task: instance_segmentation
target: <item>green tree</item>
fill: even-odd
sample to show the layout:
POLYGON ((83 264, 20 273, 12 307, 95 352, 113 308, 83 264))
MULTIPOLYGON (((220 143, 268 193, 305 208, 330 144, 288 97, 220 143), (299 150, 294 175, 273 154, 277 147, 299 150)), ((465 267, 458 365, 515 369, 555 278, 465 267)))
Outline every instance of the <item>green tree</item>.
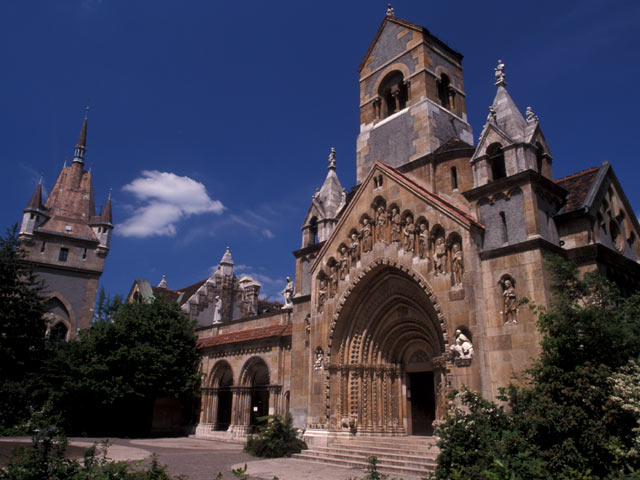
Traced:
POLYGON ((45 353, 45 332, 46 328, 43 318, 45 307, 42 295, 42 286, 35 276, 31 268, 23 261, 24 255, 20 252, 16 225, 9 229, 4 237, 0 237, 0 427, 8 428, 23 421, 30 415, 29 405, 31 397, 39 379, 38 371, 45 353))
POLYGON ((122 295, 116 294, 112 297, 106 294, 105 291, 104 286, 101 286, 98 295, 94 311, 94 322, 99 321, 113 321, 115 314, 124 306, 122 295))
POLYGON ((438 458, 437 478, 450 478, 455 473, 461 478, 486 478, 489 472, 508 471, 520 478, 624 478, 640 465, 633 455, 621 455, 634 447, 636 420, 632 412, 615 405, 613 378, 629 361, 640 354, 640 297, 622 298, 616 287, 596 272, 588 273, 581 277, 575 265, 553 257, 548 263, 554 297, 548 308, 534 307, 538 313, 538 327, 542 335, 540 356, 517 385, 513 384, 504 390, 501 398, 508 406, 506 413, 500 409, 499 422, 490 423, 496 405, 486 402, 481 409, 473 407, 476 400, 467 394, 460 398, 467 408, 454 414, 440 430, 442 455, 438 458), (479 445, 480 451, 473 455, 474 445, 479 445))
POLYGON ((148 433, 152 416, 154 402, 159 396, 172 395, 190 406, 200 384, 199 359, 193 321, 183 314, 176 303, 161 298, 149 303, 126 304, 115 314, 112 322, 97 322, 91 328, 81 332, 79 340, 60 347, 55 361, 48 364, 48 377, 51 381, 52 400, 57 409, 63 411, 71 431, 136 435, 148 433))

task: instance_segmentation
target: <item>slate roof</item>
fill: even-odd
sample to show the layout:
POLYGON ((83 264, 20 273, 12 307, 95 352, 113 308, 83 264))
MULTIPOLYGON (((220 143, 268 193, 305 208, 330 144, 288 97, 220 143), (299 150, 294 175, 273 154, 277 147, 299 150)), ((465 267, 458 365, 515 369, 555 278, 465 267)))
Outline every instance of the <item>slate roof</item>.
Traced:
POLYGON ((182 296, 179 300, 179 305, 181 306, 198 291, 198 289, 209 279, 205 279, 200 281, 186 287, 180 289, 178 293, 182 294, 182 296))
POLYGON ((291 336, 292 330, 291 324, 280 325, 261 327, 240 331, 204 338, 199 340, 197 345, 200 349, 218 345, 244 342, 268 338, 291 336))
POLYGON ((561 212, 562 213, 567 213, 572 211, 579 210, 585 206, 588 194, 601 168, 600 165, 559 179, 554 182, 569 192, 566 203, 561 212))
POLYGON ((459 150, 464 149, 474 148, 473 146, 468 144, 457 137, 453 137, 433 151, 433 154, 441 154, 447 152, 459 150))

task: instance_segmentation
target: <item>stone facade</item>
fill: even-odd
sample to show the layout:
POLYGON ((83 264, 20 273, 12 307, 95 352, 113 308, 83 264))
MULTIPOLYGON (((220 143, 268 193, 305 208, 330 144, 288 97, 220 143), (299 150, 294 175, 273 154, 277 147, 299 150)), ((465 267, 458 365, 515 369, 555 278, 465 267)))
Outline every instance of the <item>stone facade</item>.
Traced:
POLYGON ((86 116, 75 148, 72 166, 64 166, 45 202, 42 197, 42 185, 38 185, 24 212, 19 237, 21 247, 26 254, 25 261, 31 264, 40 279, 45 283, 48 312, 45 316, 48 326, 47 334, 62 339, 74 338, 79 330, 91 326, 99 279, 104 269, 104 264, 109 251, 113 227, 110 195, 99 216, 95 211, 91 172, 84 169, 84 160, 86 149, 87 121, 86 116))
POLYGON ((547 304, 550 294, 543 256, 551 252, 576 261, 583 270, 599 269, 628 291, 640 286, 640 225, 609 163, 554 181, 551 150, 544 137, 538 117, 529 109, 524 117, 507 91, 505 67, 501 61, 495 71, 496 95, 476 146, 466 116, 461 56, 420 26, 395 18, 392 11, 384 19, 360 67, 361 130, 357 143, 357 186, 347 195, 338 178, 336 152, 331 150, 327 178, 314 196, 302 226, 302 246, 296 251, 295 292, 291 305, 267 313, 239 312, 217 324, 207 312, 208 325, 199 331, 204 373, 201 421, 196 432, 207 436, 217 429, 239 437, 252 429, 257 414, 290 412, 310 443, 325 444, 338 437, 358 435, 428 435, 447 412, 447 392, 465 385, 495 400, 499 388, 508 384, 514 373, 521 372, 540 351, 533 313, 518 302, 525 297, 538 304, 547 304))

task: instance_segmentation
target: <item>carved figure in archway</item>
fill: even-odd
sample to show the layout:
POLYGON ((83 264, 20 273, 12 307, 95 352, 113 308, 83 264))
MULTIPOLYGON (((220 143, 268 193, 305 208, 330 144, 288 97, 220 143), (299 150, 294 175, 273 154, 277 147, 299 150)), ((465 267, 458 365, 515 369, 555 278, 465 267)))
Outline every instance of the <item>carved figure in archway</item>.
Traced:
POLYGON ((350 249, 351 265, 355 266, 360 257, 360 242, 358 236, 359 235, 355 232, 351 234, 351 245, 350 249))
POLYGON ((366 216, 362 221, 363 225, 361 234, 362 238, 362 252, 365 253, 371 251, 373 242, 371 224, 370 225, 369 220, 366 216))
POLYGON ((451 345, 450 349, 453 355, 454 359, 458 358, 465 359, 471 359, 473 355, 473 346, 470 340, 460 329, 456 329, 455 333, 456 337, 455 344, 451 345))
POLYGON ((349 270, 348 259, 348 255, 346 246, 342 245, 340 249, 341 258, 339 263, 340 269, 340 274, 339 276, 340 280, 344 280, 349 270))
POLYGON ((406 221, 405 226, 403 230, 403 249, 407 252, 413 252, 415 243, 415 226, 413 222, 413 218, 410 215, 406 217, 406 221))
POLYGON ((324 366, 324 356, 323 351, 321 347, 317 347, 315 354, 314 369, 317 372, 322 370, 324 366))
POLYGON ((427 258, 428 250, 429 233, 428 231, 426 222, 421 222, 419 228, 418 240, 419 252, 419 257, 422 259, 427 258))
POLYGON ((514 286, 511 279, 507 278, 503 284, 503 300, 504 306, 503 310, 504 320, 505 324, 513 323, 517 323, 517 298, 514 286))
POLYGON ((384 206, 380 205, 377 209, 376 222, 376 243, 385 242, 385 235, 387 223, 387 215, 384 206))
POLYGON ((434 267, 434 271, 435 275, 443 274, 446 270, 446 250, 443 236, 440 236, 436 238, 433 257, 434 267))
POLYGON ((391 242, 401 242, 402 232, 402 220, 398 210, 396 207, 393 207, 390 217, 391 227, 391 242))
POLYGON ((453 274, 453 279, 454 285, 462 285, 462 278, 464 271, 463 258, 462 251, 460 243, 456 241, 452 246, 451 255, 451 266, 453 274))
POLYGON ((335 264, 330 267, 330 290, 329 294, 331 298, 334 297, 337 291, 338 287, 338 268, 336 264, 335 264))
POLYGON ((319 280, 317 309, 320 314, 323 310, 324 304, 326 302, 327 298, 328 283, 326 277, 323 275, 319 280))

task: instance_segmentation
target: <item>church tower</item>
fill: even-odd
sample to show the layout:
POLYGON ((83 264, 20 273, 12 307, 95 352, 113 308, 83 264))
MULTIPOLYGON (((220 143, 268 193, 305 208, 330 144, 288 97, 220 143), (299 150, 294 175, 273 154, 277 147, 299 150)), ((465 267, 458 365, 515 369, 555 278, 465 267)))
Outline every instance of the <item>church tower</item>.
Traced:
POLYGON ((48 311, 45 315, 51 337, 68 340, 75 337, 80 329, 89 327, 91 323, 98 284, 110 246, 113 227, 110 194, 100 214, 96 215, 93 190, 90 171, 84 169, 88 120, 85 116, 71 166, 65 164, 45 202, 42 201, 42 184, 38 185, 24 211, 19 237, 21 245, 26 254, 25 261, 33 265, 38 276, 45 282, 48 311))
POLYGON ((422 158, 436 150, 452 138, 457 138, 469 145, 473 144, 472 128, 467 121, 464 86, 461 61, 462 55, 449 47, 423 27, 395 17, 393 8, 389 6, 385 17, 359 67, 360 99, 360 133, 357 140, 357 183, 361 184, 377 160, 395 168, 422 158))

